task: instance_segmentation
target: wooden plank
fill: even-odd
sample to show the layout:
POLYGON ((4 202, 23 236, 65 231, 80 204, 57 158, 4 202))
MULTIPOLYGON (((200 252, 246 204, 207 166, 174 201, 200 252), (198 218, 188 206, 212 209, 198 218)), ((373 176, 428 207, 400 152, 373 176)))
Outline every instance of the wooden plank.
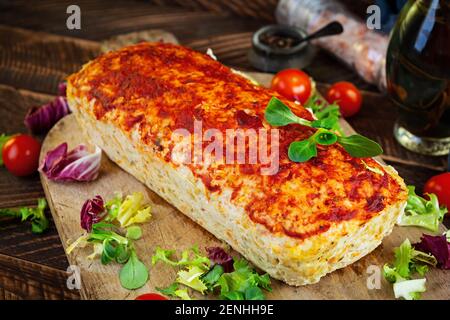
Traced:
MULTIPOLYGON (((80 31, 67 30, 65 23, 65 9, 69 3, 63 2, 48 2, 46 6, 41 6, 30 11, 26 2, 20 1, 2 8, 0 3, 0 21, 16 26, 41 30, 67 36, 61 39, 76 37, 87 39, 102 40, 119 34, 147 29, 164 29, 173 33, 183 45, 191 46, 200 51, 205 51, 207 47, 213 48, 219 58, 224 64, 247 70, 253 70, 247 58, 248 51, 251 46, 251 34, 266 23, 261 20, 239 18, 235 17, 231 18, 212 12, 192 11, 180 8, 169 8, 162 6, 154 6, 143 3, 135 3, 126 6, 126 10, 117 9, 126 5, 119 0, 113 7, 106 1, 82 1, 78 3, 83 12, 82 27, 80 31), (17 19, 18 15, 23 19, 17 19), (234 42, 229 39, 234 38, 234 42)), ((64 52, 64 48, 45 46, 28 47, 27 52, 33 53, 32 58, 36 61, 40 57, 44 60, 33 68, 29 68, 28 72, 33 74, 40 73, 39 81, 34 88, 26 73, 20 77, 13 72, 1 82, 28 89, 53 93, 57 83, 65 74, 47 68, 48 63, 46 58, 49 50, 64 52), (42 67, 49 72, 48 79, 44 79, 42 67), (39 54, 42 50, 46 54, 39 54)), ((365 83, 349 68, 343 65, 335 58, 320 50, 312 65, 305 69, 318 81, 329 83, 344 79, 355 83, 361 88, 375 90, 375 88, 365 83)), ((14 57, 16 53, 8 47, 13 43, 20 42, 21 37, 16 37, 14 30, 8 30, 8 37, 0 37, 0 43, 8 38, 9 44, 4 47, 5 56, 14 57)), ((42 34, 39 38, 45 43, 47 38, 42 34)), ((82 59, 78 65, 86 61, 82 59)), ((59 59, 57 63, 65 63, 59 59)), ((76 43, 77 51, 80 44, 76 43)))
MULTIPOLYGON (((30 230, 30 225, 13 219, 0 219, 0 254, 11 256, 60 269, 66 269, 68 264, 60 240, 52 221, 48 231, 42 235, 33 235, 30 230)), ((53 99, 53 96, 22 90, 18 90, 8 86, 0 85, 0 121, 1 133, 13 134, 26 131, 23 121, 26 112, 32 105, 41 105, 53 99)), ((0 208, 5 208, 27 206, 35 206, 38 198, 45 196, 37 173, 29 177, 19 178, 12 175, 2 166, 0 170, 0 208)), ((50 216, 51 212, 47 211, 46 215, 50 216)), ((0 273, 4 272, 0 267, 0 273)))
POLYGON ((0 26, 0 50, 1 54, 0 65, 1 72, 0 75, 0 83, 6 84, 23 89, 27 89, 40 92, 56 94, 58 84, 69 74, 74 72, 79 69, 82 64, 95 57, 99 52, 99 43, 52 35, 39 32, 34 32, 26 31, 22 29, 0 26))
POLYGON ((79 292, 76 290, 69 290, 66 284, 69 274, 63 271, 24 260, 0 254, 0 288, 1 288, 0 295, 5 294, 9 297, 24 299, 79 299, 79 292))
POLYGON ((203 11, 193 11, 189 9, 178 7, 157 6, 141 1, 116 0, 112 6, 109 0, 94 1, 86 0, 80 0, 75 3, 81 8, 82 17, 80 30, 69 30, 66 26, 67 15, 66 10, 69 5, 74 3, 68 0, 60 1, 46 1, 45 5, 32 6, 25 0, 19 0, 14 2, 0 3, 0 21, 5 24, 34 30, 38 30, 68 36, 100 41, 115 35, 140 30, 162 28, 175 34, 178 38, 187 40, 199 38, 209 35, 217 35, 239 31, 247 31, 254 30, 263 25, 265 21, 236 17, 231 18, 226 15, 203 11))
MULTIPOLYGON (((17 90, 9 86, 0 85, 0 115, 1 133, 12 134, 28 131, 23 124, 23 120, 27 111, 31 106, 40 105, 52 100, 52 96, 34 93, 24 90, 17 90)), ((25 205, 34 205, 39 197, 43 196, 38 174, 25 178, 19 178, 12 175, 2 166, 0 169, 0 207, 15 207, 25 205)))

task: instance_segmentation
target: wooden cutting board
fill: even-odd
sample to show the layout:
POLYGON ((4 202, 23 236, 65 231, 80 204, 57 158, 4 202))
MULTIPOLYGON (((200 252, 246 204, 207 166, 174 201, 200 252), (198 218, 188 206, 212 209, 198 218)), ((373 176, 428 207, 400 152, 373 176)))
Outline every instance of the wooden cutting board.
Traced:
MULTIPOLYGON (((150 269, 149 282, 142 288, 131 292, 121 287, 118 275, 120 266, 116 264, 102 265, 99 260, 91 261, 86 258, 91 252, 90 248, 76 249, 68 258, 71 265, 76 265, 81 273, 81 296, 86 299, 132 299, 141 293, 155 292, 155 287, 164 287, 169 285, 176 279, 176 270, 169 266, 162 264, 151 266, 150 260, 156 246, 169 249, 183 250, 197 243, 200 248, 224 244, 188 218, 111 161, 103 154, 101 171, 96 181, 85 183, 56 183, 48 180, 41 174, 41 179, 54 220, 65 248, 82 234, 79 218, 80 209, 85 200, 99 194, 105 199, 110 199, 117 190, 125 195, 139 190, 146 195, 146 200, 151 204, 153 215, 151 221, 143 225, 143 238, 136 243, 138 255, 150 269)), ((407 238, 414 242, 418 241, 423 230, 410 227, 395 227, 391 235, 384 239, 382 244, 373 252, 350 266, 327 275, 317 284, 300 287, 292 287, 272 279, 273 292, 267 294, 268 299, 393 299, 392 286, 382 278, 382 266, 393 259, 393 248, 399 245, 407 238), (380 285, 379 289, 368 289, 367 282, 374 277, 373 272, 379 272, 380 285)), ((71 149, 80 143, 88 143, 83 136, 73 115, 69 115, 61 120, 48 134, 42 146, 41 158, 51 149, 66 141, 71 149)), ((423 295, 423 299, 450 299, 450 278, 448 272, 432 268, 427 275, 427 292, 423 295)), ((250 73, 258 82, 266 85, 270 82, 272 74, 250 73)), ((342 125, 348 134, 354 131, 343 119, 342 125)), ((206 298, 198 295, 199 299, 206 298)))

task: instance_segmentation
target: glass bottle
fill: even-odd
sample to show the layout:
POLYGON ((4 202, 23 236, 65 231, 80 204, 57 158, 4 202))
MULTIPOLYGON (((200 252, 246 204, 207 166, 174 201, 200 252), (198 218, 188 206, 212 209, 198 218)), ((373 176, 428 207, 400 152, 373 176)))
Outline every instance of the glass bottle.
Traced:
POLYGON ((399 115, 394 128, 394 134, 398 142, 409 150, 428 155, 445 155, 449 153, 450 147, 450 0, 409 0, 403 9, 391 34, 386 61, 386 68, 388 92, 391 98, 399 108, 399 115))

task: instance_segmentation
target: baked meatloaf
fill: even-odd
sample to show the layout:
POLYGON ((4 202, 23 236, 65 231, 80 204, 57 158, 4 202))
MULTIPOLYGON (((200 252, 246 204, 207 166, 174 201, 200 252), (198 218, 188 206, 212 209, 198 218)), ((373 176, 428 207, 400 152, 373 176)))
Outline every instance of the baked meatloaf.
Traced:
MULTIPOLYGON (((303 285, 317 282, 324 275, 354 262, 375 249, 386 235, 390 233, 406 202, 407 192, 403 181, 392 167, 385 166, 370 158, 353 158, 339 145, 319 146, 318 156, 305 163, 296 163, 289 160, 287 150, 291 141, 302 140, 314 133, 314 129, 295 124, 279 128, 278 140, 267 139, 268 151, 279 147, 279 166, 275 173, 262 174, 263 163, 234 162, 212 156, 204 161, 181 161, 192 142, 200 153, 209 147, 206 142, 195 142, 195 138, 210 129, 226 135, 229 129, 272 129, 264 119, 264 111, 270 99, 275 96, 284 102, 300 117, 312 120, 310 112, 301 106, 285 99, 275 92, 257 85, 209 56, 181 46, 159 43, 142 43, 105 54, 88 63, 79 71, 68 78, 67 94, 69 104, 84 132, 91 142, 102 148, 111 159, 193 220, 220 239, 225 241, 257 266, 274 277, 292 285, 303 285), (178 128, 194 135, 180 141, 174 133, 178 128), (201 131, 195 131, 196 122, 201 124, 201 131)), ((247 150, 236 148, 234 155, 247 150)))

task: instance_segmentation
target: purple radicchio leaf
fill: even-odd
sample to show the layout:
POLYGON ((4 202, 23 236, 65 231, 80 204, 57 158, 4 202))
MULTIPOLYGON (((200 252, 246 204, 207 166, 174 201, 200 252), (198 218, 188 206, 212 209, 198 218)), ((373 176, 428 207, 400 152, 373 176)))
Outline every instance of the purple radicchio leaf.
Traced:
POLYGON ((57 122, 66 115, 70 113, 70 110, 66 98, 61 96, 55 98, 52 102, 46 104, 40 107, 32 107, 27 113, 25 117, 24 123, 31 132, 35 134, 45 133, 49 131, 53 126, 57 122))
POLYGON ((100 168, 101 158, 101 149, 96 146, 94 153, 90 153, 85 145, 81 144, 72 150, 68 152, 68 148, 67 143, 63 143, 47 153, 40 166, 39 171, 45 174, 48 179, 56 181, 90 181, 96 179, 100 168))
POLYGON ((58 95, 63 97, 67 97, 66 96, 67 83, 66 82, 62 82, 58 84, 58 95))
POLYGON ((228 273, 233 271, 233 260, 232 256, 227 253, 223 248, 219 247, 208 247, 206 249, 209 258, 212 263, 212 264, 216 264, 220 265, 224 268, 224 272, 228 273))
POLYGON ((93 224, 99 222, 106 216, 105 213, 104 201, 100 195, 98 195, 91 199, 86 200, 82 207, 80 214, 80 223, 82 228, 89 232, 91 232, 93 224))
POLYGON ((435 257, 438 262, 438 267, 442 269, 450 269, 450 244, 447 240, 446 235, 434 236, 423 234, 419 243, 414 244, 414 248, 421 251, 431 254, 435 257))

